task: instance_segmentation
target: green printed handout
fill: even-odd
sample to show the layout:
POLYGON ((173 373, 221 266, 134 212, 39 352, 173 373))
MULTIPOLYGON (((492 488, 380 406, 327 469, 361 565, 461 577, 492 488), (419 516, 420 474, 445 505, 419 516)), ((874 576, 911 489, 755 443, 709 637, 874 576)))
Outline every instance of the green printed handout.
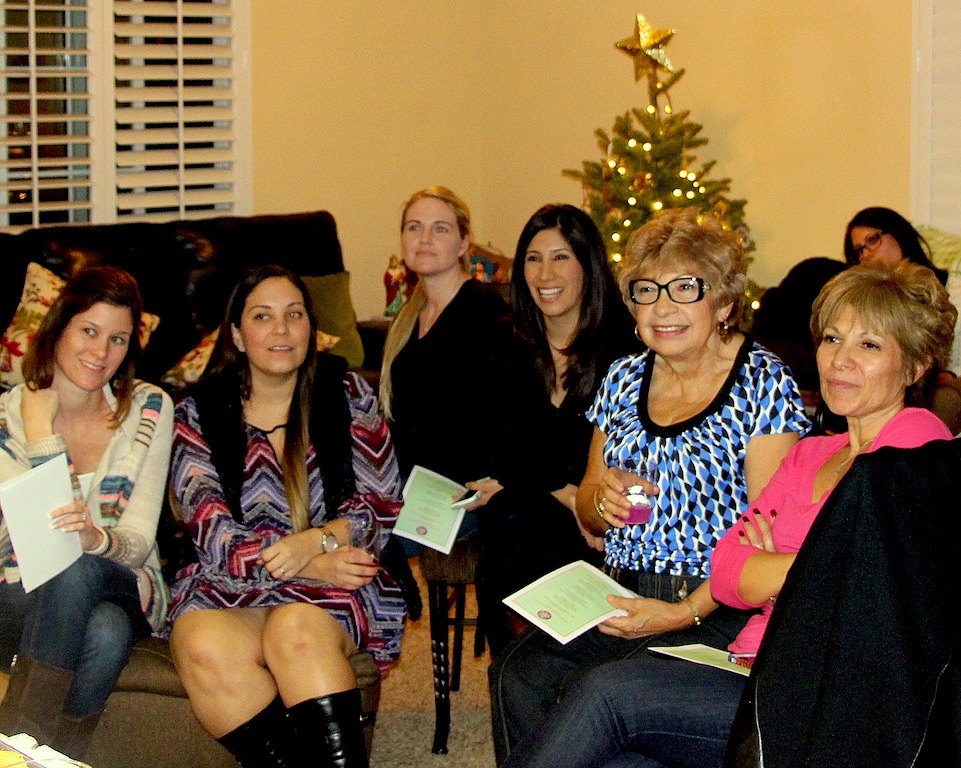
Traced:
POLYGON ((459 531, 464 514, 464 509, 453 509, 450 505, 464 493, 465 487, 439 474, 415 464, 403 490, 404 503, 393 529, 394 533, 449 555, 459 531))
POLYGON ((629 597, 639 597, 635 593, 623 587, 598 569, 583 561, 578 561, 557 569, 503 600, 506 605, 564 645, 598 624, 613 616, 626 615, 623 610, 614 608, 607 601, 607 596, 613 594, 629 597))
POLYGON ((688 644, 679 646, 661 646, 648 648, 649 652, 681 659, 691 662, 728 671, 745 676, 750 674, 750 668, 739 664, 734 660, 734 656, 725 651, 701 644, 688 644))

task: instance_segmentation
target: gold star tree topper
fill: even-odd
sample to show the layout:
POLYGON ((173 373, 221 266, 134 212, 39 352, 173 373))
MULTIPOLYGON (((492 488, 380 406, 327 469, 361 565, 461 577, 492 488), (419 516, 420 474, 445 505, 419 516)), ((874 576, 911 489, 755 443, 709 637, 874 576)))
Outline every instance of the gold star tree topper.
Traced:
POLYGON ((615 47, 634 59, 635 81, 639 82, 644 75, 654 74, 659 68, 671 73, 675 71, 664 49, 675 33, 675 29, 663 30, 653 30, 643 15, 638 12, 633 35, 616 43, 615 47))

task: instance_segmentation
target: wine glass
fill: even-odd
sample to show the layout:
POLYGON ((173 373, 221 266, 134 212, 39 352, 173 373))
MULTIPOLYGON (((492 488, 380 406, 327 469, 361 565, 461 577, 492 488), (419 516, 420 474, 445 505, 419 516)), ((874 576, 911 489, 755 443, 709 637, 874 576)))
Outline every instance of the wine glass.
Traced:
MULTIPOLYGON (((624 522, 629 525, 645 525, 651 521, 653 503, 651 498, 640 484, 635 484, 626 489, 625 496, 631 504, 629 515, 624 522)), ((652 460, 642 461, 634 457, 626 457, 617 461, 618 467, 657 486, 659 479, 659 470, 657 464, 652 460)))
POLYGON ((358 520, 352 520, 349 542, 350 546, 365 550, 372 557, 375 562, 379 561, 381 550, 381 539, 379 526, 373 526, 368 519, 363 518, 358 520))

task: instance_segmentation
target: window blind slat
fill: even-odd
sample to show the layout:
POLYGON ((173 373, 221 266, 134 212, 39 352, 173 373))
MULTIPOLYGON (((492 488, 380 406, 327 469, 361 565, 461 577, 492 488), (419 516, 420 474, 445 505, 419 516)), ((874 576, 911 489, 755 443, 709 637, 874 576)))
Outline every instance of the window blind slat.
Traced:
MULTIPOLYGON (((130 86, 124 86, 115 88, 115 98, 118 103, 145 102, 175 102, 178 98, 178 89, 174 86, 146 86, 142 87, 130 86)), ((230 100, 233 96, 233 91, 229 88, 213 86, 188 86, 184 91, 187 96, 186 101, 194 102, 205 101, 223 101, 230 100)))
POLYGON ((118 209, 138 209, 166 207, 175 209, 181 204, 193 206, 204 205, 214 205, 220 203, 230 203, 232 199, 231 190, 205 189, 195 190, 187 189, 182 192, 178 191, 164 191, 135 193, 118 195, 118 209))
POLYGON ((172 42, 154 43, 120 44, 115 46, 115 56, 119 59, 149 59, 154 60, 165 59, 175 62, 182 53, 184 59, 229 59, 233 55, 229 46, 207 45, 185 45, 178 47, 176 39, 172 42))
POLYGON ((232 110, 227 107, 205 106, 189 107, 159 106, 121 107, 116 109, 116 122, 120 124, 143 123, 164 123, 175 122, 182 115, 185 122, 210 122, 231 120, 232 110))
MULTIPOLYGON (((168 166, 179 163, 181 153, 175 149, 166 150, 150 149, 151 150, 125 151, 118 155, 117 162, 118 169, 125 168, 149 166, 168 166)), ((221 163, 232 163, 235 159, 232 149, 225 149, 207 148, 201 149, 187 148, 183 153, 184 165, 209 165, 221 163)))
MULTIPOLYGON (((118 146, 151 145, 177 143, 180 138, 180 133, 177 127, 169 128, 121 129, 116 132, 118 146)), ((183 130, 184 143, 216 142, 220 141, 229 142, 232 138, 232 131, 228 128, 202 127, 193 128, 189 127, 183 130)))
POLYGON ((161 188, 182 185, 189 186, 225 184, 234 182, 234 175, 232 170, 227 169, 205 168, 193 169, 187 168, 182 174, 175 170, 128 172, 118 174, 117 185, 119 189, 131 189, 155 187, 161 188))
MULTIPOLYGON (((62 211, 83 212, 89 210, 90 203, 85 201, 58 201, 54 202, 39 202, 36 206, 39 212, 55 212, 62 211)), ((29 202, 24 203, 14 203, 0 204, 0 213, 29 213, 34 210, 34 205, 29 202)))
MULTIPOLYGON (((117 17, 137 16, 166 17, 176 18, 178 13, 177 3, 173 0, 168 1, 158 0, 139 2, 132 0, 114 0, 114 12, 117 17)), ((201 17, 212 16, 229 18, 233 13, 231 6, 227 4, 184 2, 185 17, 201 17)))
MULTIPOLYGON (((117 81, 177 80, 181 74, 181 70, 174 64, 152 64, 141 66, 129 64, 116 65, 115 74, 117 81)), ((232 76, 232 70, 230 66, 203 65, 188 65, 183 67, 183 79, 188 80, 230 80, 232 76)))

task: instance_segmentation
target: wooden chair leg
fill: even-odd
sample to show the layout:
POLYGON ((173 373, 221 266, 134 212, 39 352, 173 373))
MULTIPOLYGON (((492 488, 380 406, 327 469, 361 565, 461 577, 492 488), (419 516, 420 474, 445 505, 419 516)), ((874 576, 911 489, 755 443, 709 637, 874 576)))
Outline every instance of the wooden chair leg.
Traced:
POLYGON ((451 678, 450 691, 459 691, 461 666, 463 646, 464 624, 466 605, 466 585, 457 585, 455 588, 454 639, 451 669, 451 678))
POLYGON ((432 749, 433 754, 448 754, 447 743, 450 726, 450 688, 448 646, 448 592, 446 582, 428 581, 429 611, 435 696, 435 728, 432 749))

